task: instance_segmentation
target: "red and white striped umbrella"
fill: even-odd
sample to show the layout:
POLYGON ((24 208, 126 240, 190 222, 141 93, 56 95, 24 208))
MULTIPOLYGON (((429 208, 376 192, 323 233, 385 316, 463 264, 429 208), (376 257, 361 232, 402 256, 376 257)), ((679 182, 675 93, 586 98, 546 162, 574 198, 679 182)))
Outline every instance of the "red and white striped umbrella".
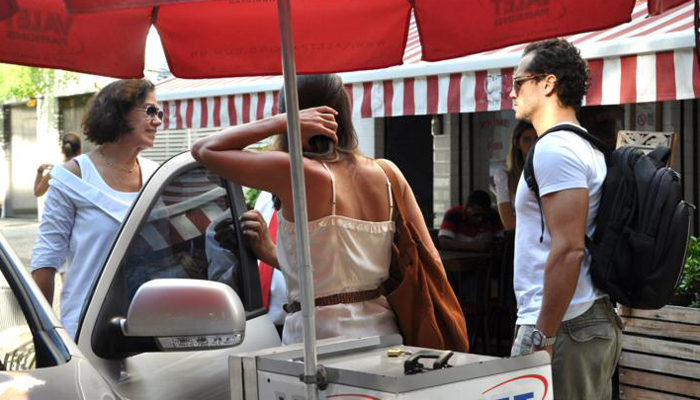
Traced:
MULTIPOLYGON (((178 77, 189 78, 273 75, 282 73, 276 0, 231 0, 227 1, 167 0, 0 0, 0 17, 11 15, 0 22, 0 62, 57 68, 122 78, 143 76, 146 37, 151 24, 158 30, 171 71, 178 77)), ((401 64, 407 42, 411 11, 415 13, 423 60, 432 61, 447 59, 524 42, 614 26, 629 20, 635 0, 559 0, 555 1, 465 0, 293 0, 291 18, 295 31, 295 50, 298 73, 336 72, 379 68, 401 64)))

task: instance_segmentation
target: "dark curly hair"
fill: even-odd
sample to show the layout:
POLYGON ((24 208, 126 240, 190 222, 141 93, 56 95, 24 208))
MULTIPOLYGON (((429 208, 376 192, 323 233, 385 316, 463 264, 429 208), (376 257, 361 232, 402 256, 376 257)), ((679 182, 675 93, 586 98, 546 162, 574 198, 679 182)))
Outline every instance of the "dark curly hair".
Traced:
POLYGON ((581 107, 582 99, 586 95, 590 82, 590 72, 587 62, 581 57, 580 52, 575 46, 566 40, 557 38, 544 40, 531 43, 525 48, 523 56, 533 53, 533 57, 527 67, 527 72, 533 74, 551 74, 556 76, 555 90, 560 103, 566 107, 571 107, 577 110, 581 107))
POLYGON ((126 117, 129 112, 144 101, 148 94, 155 90, 153 83, 146 79, 125 79, 113 82, 101 89, 90 101, 87 112, 83 120, 82 125, 85 136, 88 140, 98 145, 116 141, 123 135, 131 132, 133 128, 129 124, 126 117))
MULTIPOLYGON (((309 142, 312 147, 311 151, 305 151, 304 156, 313 159, 329 162, 336 162, 359 154, 357 135, 352 122, 352 112, 349 99, 340 76, 333 74, 320 74, 316 75, 301 75, 297 77, 299 110, 321 106, 328 106, 339 112, 335 119, 338 124, 337 133, 338 143, 334 143, 328 138, 320 135, 312 138, 309 142)), ((288 151, 287 135, 279 135, 275 144, 276 150, 288 151)), ((284 87, 280 92, 279 111, 285 113, 284 87)))

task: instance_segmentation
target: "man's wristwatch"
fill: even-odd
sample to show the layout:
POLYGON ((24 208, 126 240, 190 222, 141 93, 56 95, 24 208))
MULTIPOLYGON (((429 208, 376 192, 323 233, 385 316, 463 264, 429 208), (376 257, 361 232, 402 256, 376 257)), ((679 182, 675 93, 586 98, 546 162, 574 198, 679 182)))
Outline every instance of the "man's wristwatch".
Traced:
POLYGON ((540 349, 553 345, 555 343, 556 337, 547 337, 542 331, 535 327, 531 335, 531 339, 534 347, 540 349))

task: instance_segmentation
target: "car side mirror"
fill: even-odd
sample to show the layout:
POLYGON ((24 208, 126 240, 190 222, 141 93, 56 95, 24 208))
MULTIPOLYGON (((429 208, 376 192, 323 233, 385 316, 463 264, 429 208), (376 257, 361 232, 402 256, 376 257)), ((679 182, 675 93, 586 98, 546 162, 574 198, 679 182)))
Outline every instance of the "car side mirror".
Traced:
POLYGON ((236 346, 242 342, 245 334, 246 316, 244 306, 235 291, 223 283, 192 279, 156 279, 144 283, 137 291, 131 303, 126 318, 119 318, 113 321, 117 325, 125 339, 153 339, 159 351, 201 350, 236 346))

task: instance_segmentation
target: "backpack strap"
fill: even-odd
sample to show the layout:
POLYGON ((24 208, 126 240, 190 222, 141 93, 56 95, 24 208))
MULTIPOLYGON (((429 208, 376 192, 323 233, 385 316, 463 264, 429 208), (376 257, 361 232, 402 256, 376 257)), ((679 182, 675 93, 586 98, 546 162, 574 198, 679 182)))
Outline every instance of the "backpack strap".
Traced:
MULTIPOLYGON (((534 192, 540 212, 541 220, 541 235, 539 241, 542 244, 545 228, 544 217, 542 211, 541 199, 538 184, 534 172, 534 155, 536 146, 540 139, 553 132, 565 130, 574 133, 588 141, 592 145, 603 153, 607 159, 612 152, 612 149, 600 139, 574 124, 560 124, 551 128, 538 137, 535 142, 526 159, 523 171, 524 179, 529 189, 534 192)), ((592 245, 590 238, 586 237, 586 245, 589 249, 589 243, 592 245)))
POLYGON ((650 157, 655 160, 658 166, 664 166, 668 163, 671 153, 670 147, 664 146, 658 146, 652 150, 648 155, 650 157))

